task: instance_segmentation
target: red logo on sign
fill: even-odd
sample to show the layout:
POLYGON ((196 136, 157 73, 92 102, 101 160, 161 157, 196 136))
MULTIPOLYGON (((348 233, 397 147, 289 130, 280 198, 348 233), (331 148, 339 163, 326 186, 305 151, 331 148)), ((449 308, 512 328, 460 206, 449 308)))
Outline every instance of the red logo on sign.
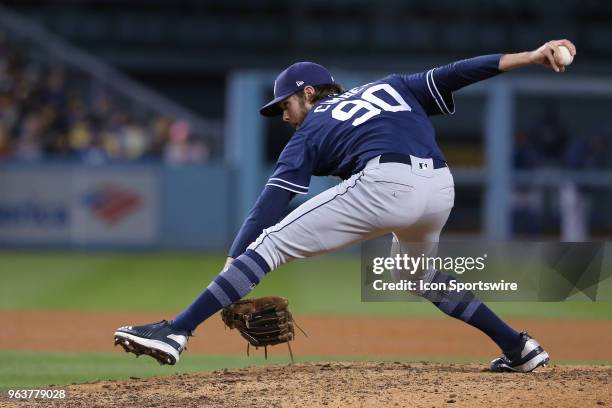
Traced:
POLYGON ((105 222, 106 224, 113 225, 119 222, 142 207, 142 198, 135 193, 129 190, 113 185, 101 185, 92 192, 86 195, 84 199, 85 206, 89 208, 97 218, 105 222))

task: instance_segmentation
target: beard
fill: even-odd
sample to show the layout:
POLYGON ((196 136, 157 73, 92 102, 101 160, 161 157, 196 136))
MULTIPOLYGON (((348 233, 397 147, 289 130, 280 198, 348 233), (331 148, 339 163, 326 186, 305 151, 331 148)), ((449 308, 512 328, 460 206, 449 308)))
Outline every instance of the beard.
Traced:
POLYGON ((308 108, 306 107, 305 100, 300 98, 299 103, 300 116, 296 122, 293 127, 297 130, 300 127, 304 120, 308 112, 308 108))

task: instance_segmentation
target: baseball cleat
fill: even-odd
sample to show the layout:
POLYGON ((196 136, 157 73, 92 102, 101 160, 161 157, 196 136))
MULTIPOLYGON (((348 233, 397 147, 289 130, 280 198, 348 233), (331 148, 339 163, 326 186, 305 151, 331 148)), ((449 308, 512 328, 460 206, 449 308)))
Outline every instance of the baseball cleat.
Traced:
POLYGON ((166 364, 173 365, 179 361, 179 357, 192 333, 188 331, 174 329, 168 321, 164 320, 159 322, 140 326, 124 326, 119 328, 114 334, 114 346, 121 345, 126 352, 133 353, 138 357, 143 354, 148 355, 154 358, 162 365, 166 364))
POLYGON ((520 333, 521 339, 521 343, 517 349, 509 352, 505 352, 502 356, 492 361, 490 365, 490 370, 496 372, 530 372, 541 366, 546 366, 549 362, 549 355, 540 345, 536 340, 529 336, 527 332, 520 333))

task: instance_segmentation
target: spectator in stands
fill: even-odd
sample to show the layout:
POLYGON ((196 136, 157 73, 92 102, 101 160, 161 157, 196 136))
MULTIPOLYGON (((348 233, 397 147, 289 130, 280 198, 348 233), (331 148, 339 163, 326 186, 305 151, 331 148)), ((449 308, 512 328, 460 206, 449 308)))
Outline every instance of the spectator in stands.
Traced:
POLYGON ((537 166, 541 161, 541 156, 538 150, 534 145, 528 132, 523 130, 516 133, 515 138, 515 142, 513 160, 514 167, 517 169, 531 169, 537 166))
POLYGON ((0 160, 6 159, 6 158, 10 157, 11 152, 10 145, 10 135, 5 126, 1 124, 0 125, 0 160))
POLYGON ((171 123, 171 120, 165 117, 159 116, 152 119, 149 127, 152 132, 151 143, 146 156, 153 159, 161 159, 164 155, 165 146, 169 143, 169 136, 171 123))
POLYGON ((29 113, 22 121, 15 150, 15 157, 22 160, 29 161, 39 160, 43 156, 42 139, 42 130, 43 132, 41 116, 36 113, 29 113))
MULTIPOLYGON (((513 233, 522 235, 533 236, 538 236, 541 232, 541 220, 544 208, 544 197, 541 190, 532 186, 518 186, 514 188, 512 199, 513 215, 513 233)), ((516 133, 515 138, 515 147, 513 159, 514 167, 518 170, 529 170, 535 168, 542 163, 542 157, 539 151, 534 144, 528 132, 523 130, 516 133)))
POLYGON ((169 133, 169 143, 165 146, 164 153, 164 160, 170 164, 184 164, 204 162, 208 159, 209 151, 205 144, 198 142, 190 141, 190 129, 189 124, 183 121, 176 121, 170 126, 169 133))
POLYGON ((557 108, 550 107, 545 111, 541 120, 534 125, 530 133, 530 138, 542 161, 541 165, 554 166, 560 166, 562 163, 562 158, 567 146, 568 136, 557 112, 557 108))
POLYGON ((590 136, 580 137, 574 140, 570 145, 565 155, 565 164, 568 168, 575 169, 601 169, 610 166, 612 156, 609 143, 612 133, 604 128, 600 128, 590 136))

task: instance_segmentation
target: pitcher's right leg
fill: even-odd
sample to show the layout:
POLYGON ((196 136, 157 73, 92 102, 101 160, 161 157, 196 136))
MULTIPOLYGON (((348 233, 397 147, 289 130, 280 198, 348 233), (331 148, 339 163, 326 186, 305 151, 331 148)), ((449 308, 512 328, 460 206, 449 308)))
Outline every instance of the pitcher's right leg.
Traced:
MULTIPOLYGON (((548 355, 539 344, 526 333, 519 333, 513 329, 502 320, 470 291, 465 290, 450 296, 443 291, 427 291, 421 295, 430 301, 445 314, 460 320, 482 331, 498 345, 504 354, 491 362, 491 371, 517 371, 528 372, 540 366, 548 364, 549 359, 548 355)), ((447 220, 452 208, 453 203, 449 202, 449 207, 437 213, 424 214, 415 224, 399 231, 394 231, 393 250, 397 253, 418 256, 436 256, 440 233, 447 220)), ((422 271, 421 277, 431 282, 442 283, 448 283, 453 277, 445 273, 434 270, 422 271)))

